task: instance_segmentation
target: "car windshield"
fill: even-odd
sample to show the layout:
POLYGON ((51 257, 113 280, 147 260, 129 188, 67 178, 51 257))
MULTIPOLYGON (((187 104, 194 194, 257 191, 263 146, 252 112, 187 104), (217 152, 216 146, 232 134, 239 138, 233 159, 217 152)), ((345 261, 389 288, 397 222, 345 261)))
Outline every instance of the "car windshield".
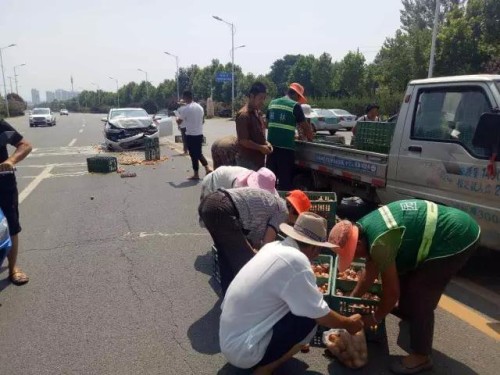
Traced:
POLYGON ((352 115, 352 114, 345 110, 339 109, 333 109, 330 111, 332 111, 337 115, 343 116, 347 116, 352 115))
POLYGON ((119 109, 111 111, 110 115, 110 119, 116 118, 117 117, 134 118, 149 117, 148 113, 145 110, 141 109, 119 109))
POLYGON ((334 117, 334 113, 333 115, 332 111, 325 109, 315 109, 316 114, 321 117, 334 117))
POLYGON ((50 110, 48 109, 34 109, 32 113, 35 114, 50 114, 50 110))

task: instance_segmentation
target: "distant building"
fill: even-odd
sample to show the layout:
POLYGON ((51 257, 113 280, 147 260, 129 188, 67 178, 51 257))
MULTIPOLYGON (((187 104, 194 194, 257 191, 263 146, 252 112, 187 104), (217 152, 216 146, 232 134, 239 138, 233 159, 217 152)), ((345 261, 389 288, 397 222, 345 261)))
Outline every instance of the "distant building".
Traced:
POLYGON ((40 97, 40 95, 39 90, 35 89, 32 89, 31 92, 32 101, 33 105, 36 105, 40 103, 41 102, 40 97))
POLYGON ((46 91, 46 102, 50 103, 52 102, 56 99, 55 94, 54 92, 50 91, 46 91))
POLYGON ((76 96, 77 94, 73 92, 62 89, 59 89, 55 90, 55 98, 59 101, 64 101, 69 100, 76 96))

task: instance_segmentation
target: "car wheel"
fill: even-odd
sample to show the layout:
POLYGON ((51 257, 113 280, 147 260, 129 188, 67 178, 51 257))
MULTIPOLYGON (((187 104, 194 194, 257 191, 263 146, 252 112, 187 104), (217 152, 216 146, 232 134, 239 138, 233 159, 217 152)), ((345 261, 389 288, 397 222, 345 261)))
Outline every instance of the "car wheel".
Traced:
POLYGON ((29 124, 29 127, 33 127, 35 125, 29 124))
POLYGON ((329 134, 331 135, 335 135, 336 131, 337 130, 329 130, 329 134))

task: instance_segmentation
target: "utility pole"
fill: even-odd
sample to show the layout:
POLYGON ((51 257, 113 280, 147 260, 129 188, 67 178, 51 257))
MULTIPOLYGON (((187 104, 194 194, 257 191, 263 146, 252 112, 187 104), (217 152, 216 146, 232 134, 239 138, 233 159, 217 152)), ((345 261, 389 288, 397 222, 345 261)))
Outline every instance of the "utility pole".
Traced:
POLYGON ((232 85, 232 99, 231 103, 232 111, 232 117, 234 120, 235 108, 235 79, 234 74, 235 70, 234 61, 234 43, 235 27, 233 23, 226 21, 221 18, 217 16, 212 16, 213 18, 230 26, 231 30, 231 48, 232 64, 231 62, 232 68, 232 77, 231 81, 232 85))
POLYGON ((149 90, 148 73, 145 71, 139 68, 138 67, 138 71, 140 71, 144 73, 145 73, 146 83, 146 91, 147 99, 149 99, 149 90))
POLYGON ((432 35, 432 39, 430 57, 428 72, 428 78, 432 78, 433 74, 435 55, 435 51, 437 34, 439 23, 440 4, 440 0, 436 0, 436 5, 434 18, 434 22, 432 35))
POLYGON ((0 48, 0 64, 4 86, 4 91, 5 99, 4 97, 6 108, 7 117, 10 117, 9 106, 7 96, 7 86, 5 78, 3 63, 2 50, 8 48, 16 46, 16 44, 11 44, 7 46, 0 48))
POLYGON ((116 86, 117 102, 117 107, 120 107, 119 100, 119 86, 118 81, 117 79, 110 76, 108 78, 115 81, 116 82, 116 86))
POLYGON ((18 94, 18 81, 17 79, 18 75, 16 71, 16 68, 19 67, 26 66, 26 63, 25 63, 18 65, 14 66, 14 77, 16 90, 16 94, 18 94))
POLYGON ((176 62, 176 75, 177 93, 177 98, 178 102, 180 100, 179 83, 179 57, 168 52, 163 52, 166 54, 170 56, 175 58, 176 62))
POLYGON ((10 92, 11 94, 13 93, 12 78, 14 78, 10 76, 6 77, 9 79, 10 83, 10 92))

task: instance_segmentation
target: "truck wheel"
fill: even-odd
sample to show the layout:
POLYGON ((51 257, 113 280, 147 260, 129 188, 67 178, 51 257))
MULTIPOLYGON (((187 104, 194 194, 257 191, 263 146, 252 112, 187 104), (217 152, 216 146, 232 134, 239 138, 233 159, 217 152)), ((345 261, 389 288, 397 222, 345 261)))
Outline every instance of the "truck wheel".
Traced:
POLYGON ((293 179, 293 185, 295 189, 297 189, 305 191, 312 191, 313 189, 313 185, 312 180, 310 175, 301 173, 301 174, 296 175, 293 179))
POLYGON ((335 135, 336 131, 337 130, 329 130, 330 135, 335 135))

